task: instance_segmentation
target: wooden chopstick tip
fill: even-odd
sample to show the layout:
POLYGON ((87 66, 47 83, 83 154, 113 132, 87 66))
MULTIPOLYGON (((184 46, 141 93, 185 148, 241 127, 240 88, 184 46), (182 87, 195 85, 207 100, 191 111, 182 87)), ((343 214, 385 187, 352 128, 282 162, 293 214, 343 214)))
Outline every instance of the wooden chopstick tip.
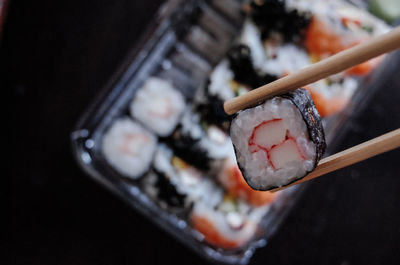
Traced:
POLYGON ((233 100, 228 100, 224 102, 223 106, 224 110, 227 113, 225 114, 232 115, 236 112, 234 110, 233 112, 231 105, 232 107, 232 105, 231 101, 233 100))

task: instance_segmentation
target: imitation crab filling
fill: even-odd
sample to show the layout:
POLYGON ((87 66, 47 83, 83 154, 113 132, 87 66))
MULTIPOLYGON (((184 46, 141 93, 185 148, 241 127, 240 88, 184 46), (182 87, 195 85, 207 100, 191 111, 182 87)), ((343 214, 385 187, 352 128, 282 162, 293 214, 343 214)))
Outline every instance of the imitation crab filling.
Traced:
POLYGON ((321 120, 309 95, 303 88, 294 92, 271 99, 255 107, 241 111, 232 121, 231 130, 232 141, 234 145, 239 166, 246 181, 253 189, 266 190, 286 185, 304 176, 309 172, 313 170, 321 157, 325 147, 325 143, 321 120))
POLYGON ((290 136, 290 132, 282 119, 272 119, 274 120, 265 121, 255 127, 249 141, 249 148, 250 152, 254 153, 260 150, 264 151, 269 162, 274 169, 279 169, 292 162, 307 160, 301 149, 298 145, 296 139, 290 136))

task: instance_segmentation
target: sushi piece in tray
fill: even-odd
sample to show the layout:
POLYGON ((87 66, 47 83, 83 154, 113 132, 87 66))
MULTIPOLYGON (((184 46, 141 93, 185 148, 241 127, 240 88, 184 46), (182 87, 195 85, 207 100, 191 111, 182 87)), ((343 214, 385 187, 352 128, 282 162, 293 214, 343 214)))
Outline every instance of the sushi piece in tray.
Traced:
POLYGON ((206 200, 206 196, 210 194, 217 193, 222 191, 218 186, 201 171, 190 165, 174 154, 172 150, 163 144, 159 144, 154 160, 153 169, 153 173, 143 179, 144 188, 151 198, 161 205, 163 208, 175 211, 188 210, 195 201, 206 200))
POLYGON ((196 105, 196 112, 200 113, 202 120, 208 125, 212 125, 216 126, 221 129, 225 132, 229 131, 231 116, 225 113, 223 106, 223 101, 217 96, 208 94, 204 100, 196 105))
POLYGON ((228 52, 227 56, 229 60, 229 64, 234 74, 234 79, 241 84, 245 85, 249 90, 253 89, 276 80, 277 76, 259 71, 255 68, 253 63, 252 52, 249 46, 243 44, 239 44, 232 47, 228 52))
POLYGON ((311 17, 309 10, 304 10, 293 8, 288 8, 286 3, 291 1, 269 0, 262 0, 260 1, 251 1, 249 11, 249 15, 251 19, 259 29, 262 40, 267 40, 273 38, 278 39, 283 42, 296 43, 300 43, 301 42, 310 23, 311 17))
POLYGON ((132 179, 137 179, 142 176, 150 169, 157 144, 157 138, 150 132, 138 123, 127 117, 118 119, 114 122, 104 135, 102 141, 102 152, 106 160, 112 167, 115 170, 125 177, 132 179))
POLYGON ((139 89, 131 103, 130 109, 131 115, 159 136, 166 136, 170 135, 177 125, 183 113, 186 104, 182 95, 168 82, 162 79, 154 77, 151 77, 145 81, 144 85, 139 89))
POLYGON ((222 200, 215 205, 211 205, 203 202, 197 202, 194 206, 190 218, 192 224, 195 230, 200 234, 199 239, 204 241, 214 247, 226 249, 230 250, 242 247, 249 243, 251 239, 255 237, 259 231, 259 222, 265 214, 268 208, 267 206, 255 208, 250 206, 244 202, 228 195, 225 195, 222 200))
POLYGON ((232 145, 229 136, 220 128, 214 125, 205 123, 207 121, 202 121, 199 114, 187 109, 184 114, 176 130, 169 137, 162 139, 169 146, 173 149, 176 154, 188 163, 192 164, 200 169, 207 171, 214 167, 214 165, 224 158, 232 151, 232 145))

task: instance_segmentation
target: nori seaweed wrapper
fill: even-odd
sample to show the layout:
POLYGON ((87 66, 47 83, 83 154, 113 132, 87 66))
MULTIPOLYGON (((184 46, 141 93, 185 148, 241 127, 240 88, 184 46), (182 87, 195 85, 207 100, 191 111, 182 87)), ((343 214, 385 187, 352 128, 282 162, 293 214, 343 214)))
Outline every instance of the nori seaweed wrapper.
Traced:
POLYGON ((221 98, 216 95, 211 95, 207 86, 205 90, 206 94, 203 102, 199 102, 194 110, 199 113, 202 121, 204 121, 208 124, 212 124, 217 126, 227 132, 229 131, 230 123, 232 115, 227 115, 223 107, 224 102, 221 98))
POLYGON ((310 139, 316 146, 316 155, 314 167, 315 168, 322 157, 325 151, 326 147, 325 135, 323 127, 321 118, 311 97, 307 90, 302 88, 296 90, 280 96, 280 97, 288 99, 292 101, 296 106, 299 110, 306 124, 308 131, 310 139))
POLYGON ((200 146, 200 142, 201 138, 194 138, 188 133, 184 133, 181 129, 181 125, 179 125, 172 135, 164 140, 167 145, 174 150, 174 154, 179 157, 187 163, 194 166, 199 169, 207 171, 211 168, 212 158, 209 157, 207 151, 200 146))
MULTIPOLYGON (((302 176, 298 177, 292 181, 284 185, 282 186, 287 186, 296 181, 303 178, 315 168, 322 157, 325 151, 326 147, 325 135, 322 123, 322 120, 310 95, 306 89, 300 88, 296 90, 285 94, 275 96, 290 100, 297 108, 300 112, 306 125, 309 135, 310 140, 315 144, 316 148, 316 154, 314 162, 313 169, 302 176)), ((261 189, 250 185, 245 174, 245 171, 241 164, 238 163, 238 166, 242 173, 245 180, 249 186, 255 190, 265 191, 273 189, 283 187, 281 186, 271 186, 265 189, 261 189)), ((237 148, 233 145, 236 158, 237 156, 237 148)), ((265 101, 258 103, 258 105, 262 105, 265 101)), ((235 114, 233 120, 235 117, 239 114, 235 114)))
POLYGON ((308 12, 301 12, 297 10, 288 10, 285 5, 285 2, 281 0, 262 0, 260 1, 252 1, 251 4, 250 16, 253 21, 258 27, 261 33, 261 38, 266 39, 275 34, 280 34, 282 37, 284 42, 299 42, 303 40, 306 31, 311 21, 311 14, 308 12))
POLYGON ((246 85, 253 89, 269 83, 274 81, 278 78, 277 76, 258 72, 254 67, 251 57, 251 50, 247 45, 243 44, 239 44, 234 46, 229 50, 227 55, 229 62, 230 67, 234 74, 234 79, 238 82, 246 85))
POLYGON ((155 173, 157 177, 157 179, 155 183, 155 186, 157 190, 157 196, 159 200, 163 201, 169 206, 173 208, 184 208, 185 206, 186 195, 182 194, 179 193, 174 185, 170 182, 168 177, 164 173, 157 170, 154 170, 155 173))

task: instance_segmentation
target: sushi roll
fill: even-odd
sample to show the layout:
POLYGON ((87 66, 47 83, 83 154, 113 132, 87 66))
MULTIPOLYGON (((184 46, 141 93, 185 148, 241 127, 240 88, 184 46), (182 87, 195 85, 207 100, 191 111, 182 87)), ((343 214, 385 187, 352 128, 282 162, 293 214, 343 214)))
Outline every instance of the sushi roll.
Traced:
POLYGON ((267 211, 266 207, 253 208, 244 202, 233 198, 229 196, 225 196, 223 200, 218 205, 214 206, 201 202, 195 203, 191 216, 191 222, 195 230, 200 233, 198 238, 205 241, 212 246, 229 250, 239 248, 245 245, 257 234, 258 224, 267 211))
POLYGON ((206 94, 216 97, 224 101, 232 98, 236 96, 235 92, 230 84, 231 81, 233 80, 234 74, 229 68, 229 63, 227 60, 223 60, 215 67, 210 75, 208 84, 206 88, 206 94))
POLYGON ((277 76, 262 72, 256 69, 255 69, 252 58, 252 52, 249 46, 245 44, 236 44, 228 51, 227 55, 230 65, 230 67, 234 74, 234 79, 238 82, 247 86, 250 90, 274 81, 277 79, 277 76))
POLYGON ((178 191, 173 183, 171 183, 169 176, 163 172, 155 170, 153 170, 143 178, 143 188, 146 194, 154 201, 164 210, 169 210, 175 213, 179 213, 187 208, 187 204, 186 195, 179 192, 178 191))
POLYGON ((241 34, 239 38, 239 43, 247 45, 250 48, 251 52, 250 56, 255 69, 261 69, 266 60, 267 62, 266 51, 262 42, 260 33, 258 29, 254 23, 249 19, 247 19, 244 24, 241 34))
POLYGON ((224 188, 228 194, 236 198, 239 198, 243 200, 256 207, 271 204, 277 197, 279 192, 274 193, 266 191, 258 191, 253 189, 248 185, 244 179, 240 170, 234 158, 229 157, 225 161, 223 166, 217 176, 218 181, 224 188))
POLYGON ((224 101, 232 98, 236 95, 231 85, 231 82, 233 78, 233 73, 229 69, 227 65, 227 61, 223 61, 215 67, 209 78, 206 86, 198 93, 198 97, 195 104, 195 112, 200 114, 200 119, 206 123, 215 125, 227 131, 229 130, 231 116, 226 114, 223 108, 224 101))
POLYGON ((200 114, 201 120, 208 124, 216 125, 228 133, 229 129, 231 116, 226 114, 223 108, 224 101, 228 100, 238 95, 238 90, 236 85, 233 80, 234 76, 233 72, 229 68, 229 64, 227 60, 223 60, 214 68, 209 78, 207 83, 203 88, 198 95, 195 106, 195 111, 200 114))
POLYGON ((201 114, 201 119, 207 123, 218 127, 222 129, 227 132, 229 131, 230 123, 231 119, 231 115, 226 114, 223 108, 224 101, 219 98, 219 97, 211 95, 207 95, 206 99, 204 101, 200 102, 196 105, 196 111, 201 114))
POLYGON ((184 114, 180 123, 177 128, 170 137, 164 139, 168 146, 173 149, 176 155, 181 158, 187 163, 192 165, 202 170, 206 171, 214 167, 214 164, 218 164, 218 161, 223 159, 232 151, 232 145, 228 134, 216 126, 211 125, 207 126, 201 126, 204 125, 199 114, 195 113, 188 109, 184 114))
POLYGON ((270 38, 274 38, 286 42, 300 42, 304 36, 305 31, 310 22, 310 13, 306 11, 300 11, 296 9, 289 9, 285 3, 290 1, 274 0, 255 0, 250 3, 251 8, 249 14, 252 20, 258 27, 261 33, 261 38, 264 40, 270 38))
POLYGON ((202 200, 207 196, 218 193, 218 187, 200 171, 173 154, 173 151, 161 143, 158 148, 154 159, 153 172, 148 178, 144 180, 145 189, 150 196, 158 201, 163 208, 175 209, 188 209, 195 201, 202 200))
POLYGON ((108 163, 123 176, 133 179, 137 179, 149 170, 156 149, 157 141, 156 137, 150 132, 139 124, 127 117, 125 118, 121 118, 114 122, 104 135, 102 142, 102 151, 108 163))
POLYGON ((160 136, 168 136, 173 132, 181 117, 185 107, 185 101, 182 95, 168 82, 162 79, 154 77, 147 79, 143 86, 139 89, 132 102, 130 108, 131 115, 136 119, 142 123, 148 128, 160 136))
POLYGON ((232 122, 231 127, 231 135, 236 154, 238 164, 246 181, 254 190, 268 190, 287 185, 302 178, 316 167, 324 152, 326 145, 321 119, 314 105, 308 92, 304 89, 297 89, 296 91, 269 99, 260 105, 239 112, 232 122))

